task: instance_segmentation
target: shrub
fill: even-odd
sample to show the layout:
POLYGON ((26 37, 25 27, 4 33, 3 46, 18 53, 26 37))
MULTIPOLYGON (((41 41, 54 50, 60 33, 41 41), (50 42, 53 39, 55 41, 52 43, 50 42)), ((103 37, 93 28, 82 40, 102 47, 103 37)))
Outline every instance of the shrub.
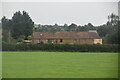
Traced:
POLYGON ((36 44, 8 44, 3 42, 2 45, 2 50, 5 51, 32 51, 30 50, 35 51, 59 51, 64 52, 62 51, 67 52, 119 52, 120 50, 118 49, 119 45, 114 45, 108 44, 110 45, 105 45, 95 44, 97 45, 93 44, 94 45, 87 44, 83 44, 79 45, 75 44, 74 45, 70 44, 42 44, 44 43, 36 44))

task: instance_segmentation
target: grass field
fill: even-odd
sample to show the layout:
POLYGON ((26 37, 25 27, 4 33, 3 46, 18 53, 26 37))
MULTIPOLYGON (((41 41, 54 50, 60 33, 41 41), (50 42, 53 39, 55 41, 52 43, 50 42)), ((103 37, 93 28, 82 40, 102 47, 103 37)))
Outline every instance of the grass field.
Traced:
POLYGON ((3 73, 3 78, 117 78, 118 72, 117 74, 118 68, 118 54, 116 53, 91 53, 73 52, 3 52, 3 73))

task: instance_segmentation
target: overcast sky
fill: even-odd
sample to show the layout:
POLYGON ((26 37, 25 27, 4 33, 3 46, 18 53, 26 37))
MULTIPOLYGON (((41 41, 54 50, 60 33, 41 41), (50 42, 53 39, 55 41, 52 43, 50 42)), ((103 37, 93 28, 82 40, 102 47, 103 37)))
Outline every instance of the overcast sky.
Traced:
POLYGON ((7 18, 11 18, 15 12, 19 10, 22 11, 24 10, 28 12, 33 21, 38 24, 54 24, 56 23, 62 25, 66 23, 67 24, 76 23, 74 24, 80 25, 84 25, 88 23, 92 23, 94 25, 99 25, 103 24, 107 22, 107 16, 111 14, 112 13, 118 14, 118 3, 116 2, 3 2, 2 7, 3 11, 3 15, 7 17, 7 18))

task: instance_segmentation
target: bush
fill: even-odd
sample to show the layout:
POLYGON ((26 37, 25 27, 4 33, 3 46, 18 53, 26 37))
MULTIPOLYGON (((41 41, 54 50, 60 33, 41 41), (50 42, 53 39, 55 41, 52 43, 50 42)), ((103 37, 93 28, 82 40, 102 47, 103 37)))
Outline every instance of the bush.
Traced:
POLYGON ((98 44, 94 45, 96 44, 90 45, 91 44, 87 45, 89 44, 83 44, 79 45, 75 44, 77 45, 65 44, 42 44, 44 43, 36 44, 8 44, 3 42, 2 45, 2 50, 5 51, 53 51, 68 52, 119 52, 120 50, 118 49, 119 45, 110 45, 112 44, 106 45, 102 45, 98 44))

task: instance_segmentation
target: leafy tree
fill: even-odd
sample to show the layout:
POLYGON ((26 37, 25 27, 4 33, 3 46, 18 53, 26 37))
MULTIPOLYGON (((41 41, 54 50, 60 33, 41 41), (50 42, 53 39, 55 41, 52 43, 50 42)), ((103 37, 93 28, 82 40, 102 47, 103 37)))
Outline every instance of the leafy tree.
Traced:
POLYGON ((68 30, 71 31, 75 31, 77 27, 77 25, 73 23, 70 25, 69 24, 68 30))
POLYGON ((11 29, 12 27, 11 20, 6 18, 4 15, 1 20, 2 24, 2 30, 3 28, 2 33, 3 39, 2 37, 3 41, 8 42, 10 43, 11 35, 11 29))
POLYGON ((70 25, 64 24, 63 26, 57 25, 59 24, 51 25, 42 25, 38 26, 40 25, 35 25, 34 30, 34 31, 39 32, 45 32, 46 31, 51 32, 64 31, 75 31, 73 32, 79 31, 83 31, 96 30, 96 26, 95 28, 91 23, 86 24, 88 25, 81 26, 77 26, 77 25, 73 23, 70 25))
POLYGON ((106 36, 107 40, 108 43, 113 44, 120 44, 120 21, 118 21, 117 25, 116 25, 113 27, 117 29, 115 29, 116 31, 113 30, 113 31, 106 36))
POLYGON ((10 33, 12 33, 12 37, 15 39, 18 39, 22 34, 23 36, 22 29, 23 31, 23 26, 22 22, 23 24, 22 15, 20 11, 19 11, 15 13, 12 18, 12 24, 13 24, 12 28, 12 32, 10 33))
POLYGON ((103 26, 99 26, 97 30, 98 33, 100 37, 105 37, 108 32, 108 29, 106 25, 101 25, 103 26))
POLYGON ((23 18, 24 22, 23 20, 24 27, 24 31, 23 34, 26 38, 30 35, 32 34, 33 30, 34 23, 30 17, 27 12, 23 11, 23 18))
POLYGON ((120 44, 119 39, 120 41, 120 21, 118 16, 112 13, 109 17, 108 15, 108 19, 107 26, 109 27, 108 30, 109 31, 107 37, 106 35, 107 41, 108 43, 113 44, 120 44))
POLYGON ((33 30, 33 27, 34 23, 30 17, 27 12, 23 11, 22 13, 19 11, 15 13, 12 18, 12 36, 14 39, 18 39, 21 35, 25 36, 25 38, 26 40, 28 36, 32 34, 33 30))
POLYGON ((108 20, 107 24, 109 25, 113 25, 112 26, 116 25, 119 20, 119 16, 116 15, 112 13, 112 14, 108 16, 108 20))
POLYGON ((66 24, 65 23, 63 27, 65 31, 69 31, 68 27, 70 27, 66 24))
POLYGON ((88 31, 87 27, 82 26, 78 26, 79 27, 75 30, 78 32, 79 31, 88 31))
POLYGON ((58 24, 56 24, 52 27, 57 28, 58 26, 58 24))
POLYGON ((11 25, 11 20, 6 18, 4 15, 1 20, 2 24, 2 29, 10 30, 12 26, 11 25))
POLYGON ((89 30, 96 30, 96 28, 91 24, 93 23, 87 23, 89 24, 85 25, 86 29, 89 30))

